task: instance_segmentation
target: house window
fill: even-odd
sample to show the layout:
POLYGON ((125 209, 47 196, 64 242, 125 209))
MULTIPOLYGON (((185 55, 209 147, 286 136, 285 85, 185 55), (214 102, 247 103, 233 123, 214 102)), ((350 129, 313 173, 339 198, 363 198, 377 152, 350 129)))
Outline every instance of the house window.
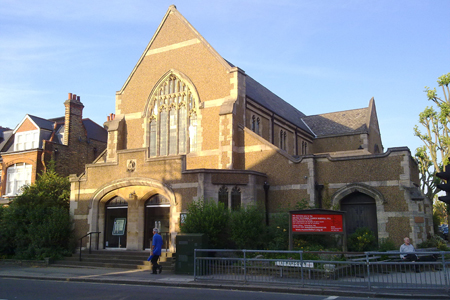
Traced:
POLYGON ((17 151, 32 149, 40 147, 39 146, 39 130, 32 130, 34 131, 30 131, 17 133, 15 135, 14 142, 15 140, 14 150, 17 151))
POLYGON ((154 95, 152 95, 152 104, 149 128, 149 152, 151 157, 158 156, 175 155, 184 154, 197 151, 197 110, 196 99, 190 89, 189 86, 172 73, 169 77, 158 86, 154 95), (186 148, 189 144, 189 149, 186 148))
POLYGON ((231 194, 231 209, 234 210, 238 210, 241 206, 241 193, 240 189, 236 186, 232 189, 231 194))
POLYGON ((225 208, 227 209, 228 207, 228 189, 224 186, 222 186, 219 190, 219 203, 223 203, 225 208))
POLYGON ((7 171, 6 188, 6 196, 14 196, 22 193, 21 188, 25 185, 31 184, 31 180, 32 164, 18 163, 8 167, 7 171))

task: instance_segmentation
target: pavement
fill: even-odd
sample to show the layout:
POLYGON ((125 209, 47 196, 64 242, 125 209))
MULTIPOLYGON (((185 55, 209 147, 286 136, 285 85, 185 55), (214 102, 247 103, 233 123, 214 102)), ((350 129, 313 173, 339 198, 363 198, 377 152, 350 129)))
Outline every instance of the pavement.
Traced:
POLYGON ((450 299, 449 291, 439 290, 411 290, 383 289, 379 288, 370 290, 366 288, 342 287, 305 287, 303 288, 291 285, 278 285, 275 283, 266 283, 262 284, 238 282, 209 281, 195 281, 193 275, 183 275, 164 270, 161 274, 153 274, 148 270, 137 270, 110 268, 53 266, 51 265, 4 261, 0 260, 0 278, 7 278, 62 281, 106 283, 111 284, 150 285, 173 287, 198 288, 223 289, 283 293, 293 293, 313 295, 342 296, 367 297, 371 298, 446 299, 450 299))

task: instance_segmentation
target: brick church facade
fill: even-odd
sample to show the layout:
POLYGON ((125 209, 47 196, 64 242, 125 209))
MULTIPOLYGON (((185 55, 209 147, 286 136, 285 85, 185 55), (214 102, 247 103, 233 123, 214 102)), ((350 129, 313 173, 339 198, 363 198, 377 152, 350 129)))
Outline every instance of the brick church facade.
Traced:
POLYGON ((371 227, 379 239, 390 238, 399 245, 404 236, 410 236, 416 244, 424 240, 432 231, 432 202, 420 195, 418 169, 408 147, 383 149, 374 99, 370 99, 366 108, 307 116, 257 82, 242 70, 221 57, 178 11, 175 6, 171 6, 123 87, 116 94, 115 114, 111 114, 105 124, 108 130, 107 148, 92 164, 86 165, 85 172, 79 176, 72 175, 70 207, 74 218, 76 234, 80 237, 89 232, 99 232, 99 243, 102 248, 125 248, 129 250, 141 250, 149 248, 152 227, 159 226, 172 251, 176 251, 174 241, 188 204, 197 199, 211 199, 222 202, 231 209, 252 204, 259 204, 271 214, 282 208, 294 207, 299 201, 305 200, 312 206, 328 209, 340 209, 347 212, 347 229, 350 233, 358 227, 365 226, 371 227), (120 238, 114 234, 118 219, 125 228, 120 238))

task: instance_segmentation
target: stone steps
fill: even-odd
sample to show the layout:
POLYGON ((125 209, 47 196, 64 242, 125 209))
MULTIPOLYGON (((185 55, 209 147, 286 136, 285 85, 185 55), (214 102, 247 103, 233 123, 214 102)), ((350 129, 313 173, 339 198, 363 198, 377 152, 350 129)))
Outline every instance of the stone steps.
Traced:
MULTIPOLYGON (((79 252, 70 257, 66 257, 53 263, 52 266, 85 267, 123 268, 128 269, 136 269, 151 270, 151 263, 147 260, 149 256, 149 251, 131 251, 121 250, 117 251, 111 250, 93 250, 90 255, 88 251, 82 251, 81 262, 79 259, 80 257, 79 252)), ((161 264, 165 271, 174 271, 175 262, 172 253, 168 252, 168 253, 163 252, 160 258, 159 264, 161 264)))

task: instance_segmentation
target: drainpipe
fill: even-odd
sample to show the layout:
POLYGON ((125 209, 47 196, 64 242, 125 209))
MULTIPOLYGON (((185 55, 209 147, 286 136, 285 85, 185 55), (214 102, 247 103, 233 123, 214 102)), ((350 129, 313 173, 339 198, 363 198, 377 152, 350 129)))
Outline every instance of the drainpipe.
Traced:
POLYGON ((268 193, 270 186, 267 182, 264 182, 264 185, 263 185, 265 193, 265 206, 266 222, 267 227, 269 224, 269 219, 268 202, 268 193))

